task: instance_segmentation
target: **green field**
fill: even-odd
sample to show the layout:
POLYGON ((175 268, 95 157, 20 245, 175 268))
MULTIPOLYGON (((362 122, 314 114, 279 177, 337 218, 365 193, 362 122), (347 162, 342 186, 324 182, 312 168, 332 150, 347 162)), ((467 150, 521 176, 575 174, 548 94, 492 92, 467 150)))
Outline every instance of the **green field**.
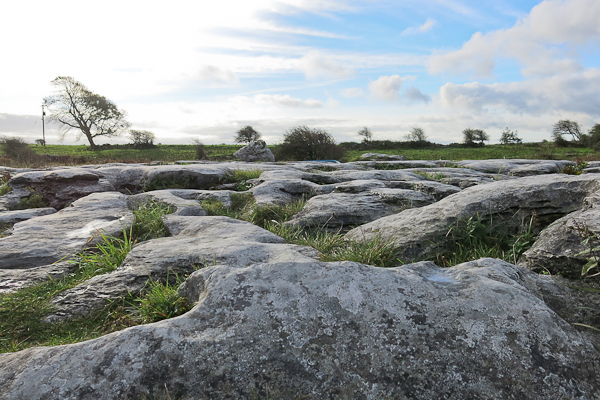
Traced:
MULTIPOLYGON (((377 145, 367 148, 357 143, 345 143, 341 145, 348 149, 340 161, 346 162, 359 160, 361 155, 368 152, 403 155, 410 160, 443 160, 510 159, 557 159, 577 161, 585 161, 600 160, 600 152, 585 147, 558 147, 552 143, 528 143, 520 145, 489 145, 471 148, 456 146, 433 145, 426 148, 408 148, 404 146, 377 148, 384 146, 377 145)), ((100 150, 91 151, 87 145, 49 145, 45 147, 30 145, 36 154, 52 156, 52 158, 45 157, 34 160, 15 160, 0 156, 0 165, 16 167, 39 167, 53 165, 97 164, 114 162, 127 163, 148 163, 154 161, 172 162, 183 160, 197 160, 196 147, 192 145, 161 145, 148 149, 136 149, 123 145, 108 146, 100 150)), ((204 145, 205 159, 215 161, 235 160, 231 155, 243 145, 204 145)), ((277 145, 270 146, 277 158, 277 145)))
MULTIPOLYGON (((127 162, 138 162, 165 161, 169 162, 181 160, 192 160, 196 159, 195 145, 158 145, 157 147, 148 149, 139 149, 129 148, 125 146, 111 146, 111 148, 101 150, 91 151, 88 146, 82 145, 48 145, 44 147, 40 146, 33 146, 34 150, 39 154, 84 158, 86 163, 127 162)), ((205 148, 206 156, 210 159, 217 159, 224 158, 231 155, 243 145, 207 145, 205 148)))
POLYGON ((352 150, 347 152, 342 159, 344 161, 355 161, 359 160, 361 154, 368 152, 403 155, 412 160, 471 160, 494 159, 556 159, 578 161, 583 161, 600 160, 600 153, 589 148, 577 147, 558 147, 551 143, 529 143, 521 145, 488 145, 481 147, 472 148, 450 147, 445 147, 422 149, 388 149, 352 150))

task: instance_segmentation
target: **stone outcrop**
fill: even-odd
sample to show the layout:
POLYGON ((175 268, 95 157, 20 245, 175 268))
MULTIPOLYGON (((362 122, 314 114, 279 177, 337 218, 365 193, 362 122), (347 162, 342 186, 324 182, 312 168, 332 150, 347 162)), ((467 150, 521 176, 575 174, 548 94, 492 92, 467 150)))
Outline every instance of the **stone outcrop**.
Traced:
POLYGON ((232 155, 243 161, 252 162, 260 161, 263 162, 274 162, 275 158, 273 154, 266 144, 264 140, 258 140, 252 142, 238 150, 232 155))
POLYGON ((96 276, 55 296, 45 321, 51 324, 97 312, 110 302, 141 291, 151 280, 176 282, 185 279, 178 292, 197 305, 181 317, 133 327, 78 344, 31 348, 14 353, 0 354, 0 399, 129 399, 134 398, 229 399, 267 398, 288 399, 463 399, 468 398, 599 399, 600 338, 596 332, 580 325, 600 326, 600 299, 595 293, 575 289, 568 279, 534 273, 543 268, 567 277, 576 277, 586 259, 576 225, 582 222, 591 234, 600 234, 600 174, 588 172, 578 176, 555 174, 572 162, 558 161, 492 160, 456 161, 362 161, 344 164, 310 163, 261 163, 261 177, 252 180, 248 191, 258 204, 284 204, 308 198, 303 210, 286 223, 288 227, 343 229, 357 225, 345 238, 363 242, 379 237, 394 244, 400 260, 412 263, 385 269, 348 261, 322 263, 318 250, 288 243, 279 236, 252 224, 226 217, 207 216, 201 201, 214 198, 230 208, 235 192, 222 185, 236 169, 256 169, 256 164, 228 162, 169 165, 112 165, 32 170, 10 170, 12 192, 0 198, 0 221, 14 225, 7 237, 0 238, 0 294, 51 278, 56 280, 73 272, 77 265, 67 260, 100 239, 100 234, 116 236, 133 224, 133 209, 150 201, 171 208, 172 214, 162 217, 168 236, 136 244, 115 271, 96 276), (549 225, 516 266, 500 260, 486 258, 443 269, 426 260, 449 245, 448 229, 470 218, 485 221, 494 218, 516 226, 534 215, 538 224, 549 225), (13 211, 33 190, 54 208, 13 211))
POLYGON ((450 227, 456 226, 460 221, 466 221, 470 218, 478 218, 484 221, 494 217, 520 224, 524 219, 528 219, 535 213, 538 219, 551 221, 582 207, 584 198, 600 189, 600 174, 587 174, 578 176, 554 174, 499 181, 468 188, 428 206, 403 211, 397 214, 382 218, 356 228, 349 232, 346 237, 353 240, 362 241, 372 240, 376 236, 392 241, 398 250, 400 259, 406 262, 417 259, 426 259, 443 250, 445 245, 453 239, 447 235, 450 227))
MULTIPOLYGON (((585 235, 600 237, 600 193, 596 193, 584 199, 584 207, 559 219, 544 229, 532 247, 524 253, 519 261, 519 265, 526 267, 538 272, 547 271, 551 273, 573 278, 580 277, 582 268, 593 255, 589 253, 590 248, 600 247, 600 239, 592 239, 589 245, 584 245, 583 241, 585 235)), ((594 252, 596 256, 600 256, 600 252, 594 252)))
POLYGON ((516 398, 539 399, 562 398, 593 398, 600 388, 597 378, 600 360, 591 340, 552 311, 537 292, 552 279, 530 273, 498 260, 485 259, 443 270, 430 263, 420 263, 397 268, 381 269, 350 262, 328 263, 308 262, 257 263, 246 267, 214 265, 194 273, 180 291, 199 303, 185 316, 149 325, 135 327, 76 345, 28 349, 17 353, 0 355, 0 387, 3 399, 122 399, 157 395, 166 388, 171 396, 179 398, 221 398, 244 399, 267 395, 283 399, 362 398, 516 398))

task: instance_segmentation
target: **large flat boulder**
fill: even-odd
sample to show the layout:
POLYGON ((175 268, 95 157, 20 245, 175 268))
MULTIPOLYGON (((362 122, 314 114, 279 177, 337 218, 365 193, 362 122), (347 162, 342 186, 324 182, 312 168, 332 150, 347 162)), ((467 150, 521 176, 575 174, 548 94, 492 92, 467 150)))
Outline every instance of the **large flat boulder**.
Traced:
POLYGON ((308 261, 260 263, 243 267, 214 265, 194 273, 180 292, 199 302, 194 309, 181 317, 133 328, 74 345, 32 348, 16 353, 0 354, 0 392, 3 400, 30 399, 124 399, 166 395, 175 398, 249 399, 253 396, 287 399, 358 398, 372 399, 391 398, 452 399, 483 398, 496 399, 519 398, 527 399, 594 398, 600 387, 597 377, 600 359, 592 338, 569 324, 550 308, 539 291, 553 281, 498 260, 485 259, 443 270, 428 262, 384 270, 352 262, 321 263, 308 261))

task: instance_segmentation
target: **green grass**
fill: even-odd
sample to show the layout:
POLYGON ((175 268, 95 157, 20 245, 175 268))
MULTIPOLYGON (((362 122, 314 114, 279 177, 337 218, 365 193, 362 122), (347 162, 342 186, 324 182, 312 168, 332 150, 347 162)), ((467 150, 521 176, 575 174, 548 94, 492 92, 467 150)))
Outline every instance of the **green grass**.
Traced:
POLYGON ((263 171, 259 169, 243 170, 239 169, 227 174, 223 177, 222 182, 224 184, 229 184, 231 183, 236 184, 235 191, 245 191, 251 188, 251 185, 246 181, 259 178, 263 171))
MULTIPOLYGON (((450 146, 434 145, 424 149, 398 148, 371 148, 363 150, 348 150, 341 160, 345 162, 350 161, 359 161, 361 155, 367 152, 404 155, 411 160, 467 160, 496 159, 509 158, 583 160, 587 161, 600 160, 600 153, 589 148, 571 147, 557 147, 552 143, 526 143, 519 145, 503 145, 497 144, 480 147, 466 148, 454 145, 450 146)), ((70 165, 88 163, 124 162, 128 163, 158 161, 170 162, 182 160, 194 160, 196 156, 196 147, 192 144, 185 145, 159 145, 155 148, 147 149, 135 149, 122 145, 116 145, 102 150, 90 151, 86 145, 53 145, 41 146, 29 145, 35 153, 43 155, 52 155, 56 160, 43 160, 37 161, 35 166, 52 165, 70 165)), ((217 161, 232 159, 233 153, 243 145, 228 145, 204 145, 207 159, 217 161)), ((0 159, 0 164, 23 167, 4 157, 0 159)), ((277 145, 271 145, 272 150, 276 153, 277 145)), ((380 167, 391 169, 395 167, 380 167)))
POLYGON ((462 160, 507 159, 537 159, 584 160, 588 161, 595 160, 600 160, 600 153, 589 148, 567 147, 557 147, 550 143, 530 143, 532 144, 514 145, 487 145, 483 147, 470 148, 452 147, 444 147, 428 149, 389 149, 385 148, 381 149, 357 150, 350 150, 343 156, 342 161, 346 162, 351 161, 359 161, 362 154, 369 152, 388 154, 404 155, 410 160, 462 160))
POLYGON ((362 243, 345 240, 343 234, 316 230, 304 230, 300 228, 283 226, 284 222, 288 221, 306 205, 307 198, 283 205, 255 205, 252 194, 238 194, 232 194, 232 205, 229 209, 218 200, 204 200, 202 205, 209 215, 222 215, 251 222, 280 236, 290 243, 294 244, 310 246, 320 251, 322 261, 353 261, 383 267, 395 266, 401 264, 397 259, 396 252, 391 242, 376 238, 366 243, 362 243), (234 199, 235 195, 239 196, 239 201, 234 199))
POLYGON ((533 245, 539 232, 534 227, 534 217, 521 221, 520 227, 515 229, 513 221, 492 220, 486 221, 472 217, 467 220, 460 221, 456 226, 451 227, 448 234, 452 240, 448 250, 437 255, 434 260, 439 266, 448 267, 486 257, 497 258, 516 264, 520 256, 533 245))
MULTIPOLYGON (((32 146, 33 150, 38 154, 42 154, 58 156, 66 156, 76 158, 83 158, 86 163, 129 162, 139 162, 162 161, 171 162, 181 160, 195 160, 196 154, 196 149, 194 144, 187 145, 159 145, 155 148, 147 149, 135 149, 124 146, 113 146, 107 149, 92 151, 86 145, 62 145, 32 146)), ((205 151, 208 159, 220 160, 224 160, 238 150, 243 145, 205 145, 205 151)))
POLYGON ((42 195, 38 193, 32 192, 29 196, 20 199, 16 209, 24 209, 41 208, 48 207, 48 205, 44 200, 42 195))
POLYGON ((137 324, 148 322, 150 318, 156 320, 161 315, 171 316, 188 309, 190 305, 175 298, 175 288, 166 283, 148 282, 148 288, 138 296, 130 296, 114 302, 100 312, 86 317, 55 323, 44 323, 43 318, 52 312, 51 300, 60 293, 76 286, 92 277, 112 271, 118 267, 136 242, 167 235, 161 217, 171 210, 152 202, 141 205, 134 213, 134 222, 129 232, 123 230, 123 237, 117 238, 103 235, 100 243, 93 248, 82 252, 73 261, 73 271, 61 279, 51 280, 6 294, 0 295, 0 352, 16 351, 32 346, 74 343, 96 337, 137 324), (165 308, 165 298, 169 304, 165 308))

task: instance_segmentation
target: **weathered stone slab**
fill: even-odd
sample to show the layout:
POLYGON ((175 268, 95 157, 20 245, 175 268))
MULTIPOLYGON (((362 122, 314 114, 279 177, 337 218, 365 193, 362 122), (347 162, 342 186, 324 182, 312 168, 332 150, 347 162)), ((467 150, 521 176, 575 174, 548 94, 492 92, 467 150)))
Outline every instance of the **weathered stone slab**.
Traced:
MULTIPOLYGON (((348 227, 358 226, 385 216, 394 214, 408 208, 419 207, 436 202, 433 197, 424 193, 402 189, 391 189, 385 188, 375 188, 367 192, 362 191, 358 193, 346 192, 321 195, 310 198, 301 212, 288 221, 283 225, 308 228, 321 228, 335 231, 348 227)), ((342 190, 356 189, 345 185, 342 190)), ((349 183, 362 181, 350 181, 349 183)), ((360 187, 369 187, 363 185, 360 187)))
POLYGON ((497 399, 520 398, 527 399, 594 398, 600 387, 597 377, 600 361, 592 339, 559 317, 538 293, 550 280, 497 260, 487 259, 443 270, 428 262, 388 269, 375 268, 352 262, 325 263, 305 262, 254 264, 244 268, 215 265, 194 273, 183 291, 199 303, 192 311, 178 318, 129 329, 75 345, 31 348, 17 353, 0 354, 0 390, 3 400, 78 399, 112 400, 161 395, 167 389, 171 398, 249 398, 256 394, 280 398, 388 398, 457 399, 476 398, 497 399))
POLYGON ((8 211, 0 212, 0 223, 5 223, 12 224, 24 221, 33 218, 45 215, 56 213, 56 209, 49 207, 41 208, 21 210, 8 211))
POLYGON ((351 230, 347 235, 350 240, 367 241, 379 236, 385 240, 392 240, 400 254, 400 259, 406 262, 432 257, 444 247, 451 239, 447 234, 449 229, 460 221, 465 221, 471 218, 488 219, 494 215, 504 217, 508 222, 513 215, 515 223, 519 223, 524 218, 528 218, 535 213, 539 219, 555 219, 582 207, 584 198, 600 189, 600 174, 587 174, 576 176, 560 174, 554 174, 499 181, 468 188, 428 206, 406 210, 400 213, 385 217, 351 230))
POLYGON ((105 192, 92 194, 74 202, 70 206, 54 214, 37 217, 15 224, 11 235, 0 239, 0 269, 25 269, 50 264, 63 258, 67 258, 80 251, 84 247, 94 245, 101 239, 101 234, 112 236, 118 236, 131 225, 133 216, 127 205, 126 196, 120 193, 112 192, 105 192))
POLYGON ((519 159, 490 159, 488 160, 467 160, 455 162, 457 165, 474 170, 501 175, 527 176, 558 173, 560 170, 569 165, 576 165, 575 162, 563 160, 541 160, 519 159))
MULTIPOLYGON (((584 207, 557 220, 542 231, 533 246, 523 254, 518 264, 538 272, 547 271, 553 274, 576 279, 581 276, 582 267, 587 263, 587 259, 593 257, 588 253, 580 254, 590 249, 590 245, 587 246, 583 244, 584 237, 582 233, 600 236, 600 191, 584 199, 584 207)), ((591 248, 600 247, 600 239, 591 241, 591 248)), ((593 269, 592 273, 600 272, 593 269)))
POLYGON ((205 217, 168 215, 164 217, 165 225, 172 237, 156 239, 138 244, 130 251, 122 265, 112 272, 94 277, 72 289, 67 290, 52 301, 54 312, 45 319, 48 323, 84 315, 100 310, 107 305, 109 300, 115 300, 129 293, 136 294, 142 290, 149 280, 163 281, 170 277, 173 281, 178 276, 183 277, 196 269, 216 264, 243 268, 258 262, 282 262, 291 260, 311 260, 319 254, 312 248, 287 244, 282 238, 253 224, 225 217, 205 217))

